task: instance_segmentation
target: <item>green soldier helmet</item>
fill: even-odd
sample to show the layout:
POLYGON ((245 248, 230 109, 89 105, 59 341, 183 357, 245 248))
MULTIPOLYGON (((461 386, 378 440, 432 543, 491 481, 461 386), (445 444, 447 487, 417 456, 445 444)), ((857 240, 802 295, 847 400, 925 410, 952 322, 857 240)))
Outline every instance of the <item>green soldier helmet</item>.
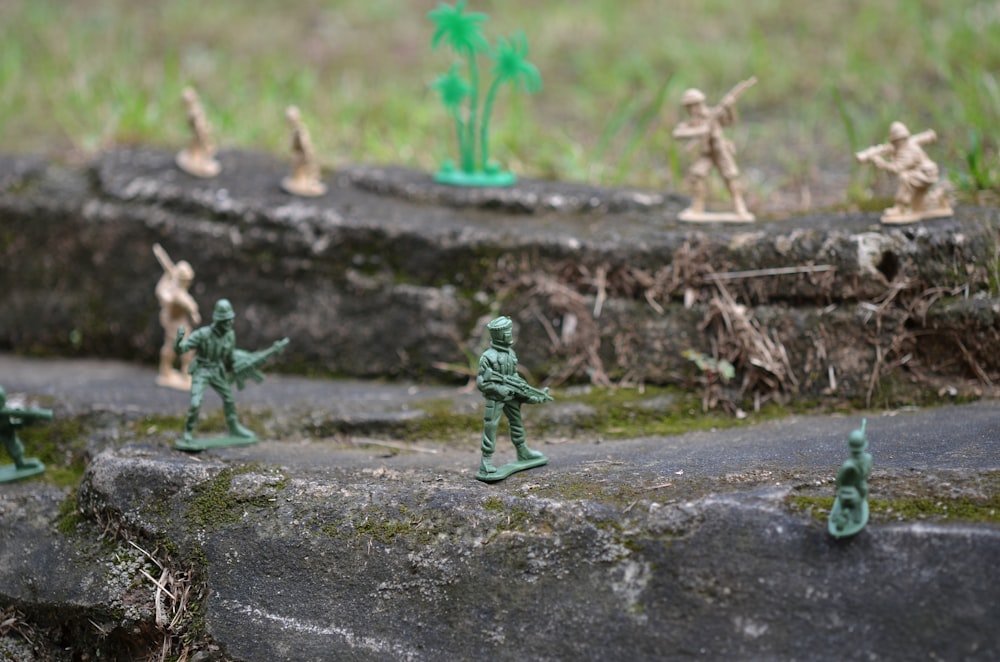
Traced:
POLYGON ((506 316, 502 316, 492 320, 487 326, 491 337, 492 344, 498 344, 506 347, 512 345, 513 341, 512 332, 512 319, 506 316))
POLYGON ((864 431, 861 429, 852 430, 848 440, 849 448, 853 451, 862 451, 866 449, 868 444, 864 431))
POLYGON ((681 100, 682 105, 687 106, 705 102, 706 98, 704 94, 700 90, 693 88, 689 88, 683 94, 681 100))
POLYGON ((891 124, 889 130, 889 141, 892 142, 908 138, 911 134, 907 127, 901 122, 896 121, 891 124))
POLYGON ((221 299, 216 303, 213 315, 213 320, 214 322, 234 319, 235 315, 233 308, 228 299, 221 299))

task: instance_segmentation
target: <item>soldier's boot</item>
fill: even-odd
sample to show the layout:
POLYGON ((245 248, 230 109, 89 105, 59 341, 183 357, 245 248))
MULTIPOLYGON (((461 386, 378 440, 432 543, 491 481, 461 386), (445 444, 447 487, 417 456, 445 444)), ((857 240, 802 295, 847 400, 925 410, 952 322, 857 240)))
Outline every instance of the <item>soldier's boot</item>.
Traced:
POLYGON ((542 453, 533 450, 527 447, 525 443, 515 445, 517 453, 517 461, 524 461, 538 459, 544 457, 542 453))
POLYGON ((480 474, 485 475, 491 474, 496 472, 497 470, 491 461, 492 457, 492 454, 486 454, 484 453, 481 459, 480 474))
POLYGON ((746 204, 739 181, 735 181, 728 182, 728 187, 733 200, 735 213, 739 216, 751 216, 746 204))
POLYGON ((707 185, 704 179, 696 179, 692 178, 689 182, 692 198, 691 203, 688 208, 689 211, 700 214, 705 212, 705 202, 707 191, 707 185))
POLYGON ((19 470, 32 466, 25 462, 23 445, 20 444, 19 441, 15 441, 15 444, 13 448, 9 446, 6 448, 14 461, 15 467, 19 470))
POLYGON ((747 207, 743 196, 740 191, 736 190, 733 198, 734 202, 735 213, 740 216, 749 216, 750 213, 747 207))
POLYGON ((255 433, 240 424, 235 413, 226 416, 226 420, 230 435, 234 437, 249 439, 255 439, 256 437, 255 433))
POLYGON ((185 443, 189 443, 193 442, 193 432, 196 422, 196 418, 189 416, 186 422, 182 438, 185 443))
POLYGON ((166 343, 160 350, 159 376, 165 378, 169 378, 172 373, 176 372, 173 367, 174 360, 176 359, 176 354, 170 346, 166 343))

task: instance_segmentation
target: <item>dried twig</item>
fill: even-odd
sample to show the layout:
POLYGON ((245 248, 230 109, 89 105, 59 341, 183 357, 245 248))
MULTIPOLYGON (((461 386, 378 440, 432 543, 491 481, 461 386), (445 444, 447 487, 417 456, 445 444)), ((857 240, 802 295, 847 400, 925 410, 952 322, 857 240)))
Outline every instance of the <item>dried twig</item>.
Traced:
POLYGON ((704 282, 711 282, 721 280, 733 280, 775 276, 793 274, 816 273, 831 271, 835 271, 836 267, 833 265, 805 265, 794 267, 783 267, 741 271, 731 272, 714 272, 703 275, 704 282))

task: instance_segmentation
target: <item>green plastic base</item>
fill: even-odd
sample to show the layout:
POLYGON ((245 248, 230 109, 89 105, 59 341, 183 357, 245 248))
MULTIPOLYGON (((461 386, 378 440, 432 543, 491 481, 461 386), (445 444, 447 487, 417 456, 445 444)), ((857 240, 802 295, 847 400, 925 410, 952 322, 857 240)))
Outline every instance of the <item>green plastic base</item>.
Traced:
POLYGON ((23 479, 43 473, 46 470, 44 464, 36 458, 24 458, 25 466, 21 468, 17 468, 14 464, 0 466, 0 483, 4 483, 11 482, 23 479))
POLYGON ((535 459, 511 462, 500 467, 494 472, 487 474, 480 472, 476 474, 475 478, 481 481, 489 483, 497 482, 515 473, 547 464, 549 459, 543 456, 535 459))
POLYGON ((181 439, 176 442, 174 447, 179 450, 190 451, 199 451, 217 448, 233 447, 251 445, 258 443, 257 437, 243 437, 227 435, 227 436, 200 438, 196 438, 189 442, 187 442, 181 439))
POLYGON ((860 518, 854 522, 849 514, 848 521, 842 529, 838 529, 835 522, 840 516, 843 511, 839 500, 836 500, 830 514, 828 524, 828 530, 831 535, 836 538, 840 538, 852 536, 861 531, 867 524, 869 517, 869 507, 867 501, 862 501, 861 507, 860 518))
POLYGON ((438 183, 455 186, 472 187, 505 187, 513 185, 516 181, 516 176, 509 171, 489 172, 478 171, 470 173, 455 169, 442 169, 434 175, 434 181, 438 183))

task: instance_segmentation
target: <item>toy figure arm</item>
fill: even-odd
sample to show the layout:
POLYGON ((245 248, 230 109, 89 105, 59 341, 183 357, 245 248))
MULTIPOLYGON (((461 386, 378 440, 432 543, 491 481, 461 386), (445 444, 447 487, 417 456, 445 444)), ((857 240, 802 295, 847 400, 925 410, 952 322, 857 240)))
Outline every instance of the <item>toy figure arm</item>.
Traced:
POLYGON ((488 398, 493 400, 506 401, 510 399, 511 395, 511 389, 495 379, 493 370, 485 355, 480 360, 479 369, 476 382, 479 390, 488 398))
POLYGON ((194 334, 190 337, 185 338, 186 329, 182 324, 178 329, 174 344, 174 351, 178 354, 183 354, 194 348, 194 334))
POLYGON ((710 129, 708 123, 703 123, 695 124, 685 121, 678 124, 672 132, 673 138, 686 139, 698 138, 708 134, 710 129))
POLYGON ((857 486, 860 480, 861 476, 858 468, 854 462, 848 459, 843 464, 837 476, 836 483, 836 487, 851 486, 857 486))
POLYGON ((198 305, 187 291, 181 291, 178 295, 181 304, 188 312, 193 323, 197 325, 201 323, 201 317, 199 313, 198 305))
POLYGON ((897 174, 900 170, 899 164, 894 161, 887 161, 880 155, 877 154, 872 156, 870 162, 878 168, 892 173, 897 174))

